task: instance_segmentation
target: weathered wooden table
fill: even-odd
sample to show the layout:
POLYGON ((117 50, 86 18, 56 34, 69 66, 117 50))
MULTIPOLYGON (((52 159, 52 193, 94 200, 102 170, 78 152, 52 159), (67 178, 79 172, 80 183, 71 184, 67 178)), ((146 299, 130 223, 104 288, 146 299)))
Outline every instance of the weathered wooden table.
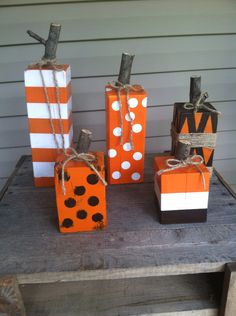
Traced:
POLYGON ((153 187, 152 156, 146 158, 146 182, 138 185, 116 185, 107 188, 108 213, 109 229, 102 231, 64 235, 60 234, 57 227, 57 215, 53 188, 34 188, 32 180, 31 158, 27 156, 21 158, 2 193, 0 207, 0 275, 15 275, 19 283, 27 314, 31 316, 62 315, 103 315, 217 315, 220 309, 220 315, 236 316, 236 277, 235 273, 236 251, 236 201, 215 175, 212 176, 208 217, 207 223, 192 224, 162 225, 158 223, 153 187))

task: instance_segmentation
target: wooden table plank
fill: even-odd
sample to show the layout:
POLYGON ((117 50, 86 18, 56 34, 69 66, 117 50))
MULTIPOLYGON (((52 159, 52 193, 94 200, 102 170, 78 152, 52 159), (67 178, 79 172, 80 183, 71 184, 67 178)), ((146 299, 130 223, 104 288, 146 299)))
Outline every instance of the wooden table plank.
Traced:
POLYGON ((34 188, 32 181, 32 170, 30 158, 26 157, 15 173, 5 192, 0 205, 0 274, 16 273, 20 282, 52 282, 60 280, 91 279, 111 279, 170 274, 193 273, 223 271, 225 263, 236 261, 236 201, 214 174, 212 178, 208 214, 208 221, 204 223, 189 224, 161 225, 157 220, 157 214, 152 181, 153 176, 152 159, 151 155, 146 158, 146 182, 138 185, 119 185, 107 187, 108 221, 108 230, 64 235, 58 233, 54 188, 34 188))

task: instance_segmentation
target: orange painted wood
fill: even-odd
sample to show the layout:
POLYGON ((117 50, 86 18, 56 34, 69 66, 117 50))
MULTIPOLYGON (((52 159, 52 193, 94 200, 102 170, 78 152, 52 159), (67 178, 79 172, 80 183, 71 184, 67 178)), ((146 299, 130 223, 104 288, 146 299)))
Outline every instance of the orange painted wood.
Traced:
POLYGON ((121 127, 119 107, 117 91, 109 86, 106 86, 106 124, 107 146, 108 157, 107 160, 107 179, 110 184, 128 183, 143 182, 144 176, 143 172, 144 168, 145 135, 146 131, 146 116, 147 96, 147 92, 139 86, 133 86, 141 91, 129 91, 129 98, 131 115, 134 117, 133 126, 133 141, 134 149, 131 151, 130 144, 130 132, 131 126, 129 122, 128 111, 128 106, 126 100, 126 95, 124 91, 121 92, 122 113, 123 121, 123 141, 124 145, 120 144, 119 130, 121 127), (138 157, 138 159, 134 159, 134 157, 138 157))
MULTIPOLYGON (((164 173, 159 176, 155 174, 158 184, 161 193, 166 193, 201 192, 209 192, 210 177, 210 173, 204 164, 198 166, 202 171, 204 175, 206 185, 205 190, 203 183, 201 174, 195 166, 189 166, 170 171, 164 173)), ((167 159, 175 157, 171 156, 160 156, 154 158, 154 167, 155 173, 160 170, 168 168, 166 164, 167 159)))
MULTIPOLYGON (((94 171, 91 170, 84 162, 76 161, 71 161, 66 165, 65 172, 65 181, 66 195, 63 196, 61 176, 62 178, 61 169, 61 165, 66 158, 62 153, 58 158, 55 168, 55 184, 57 208, 58 212, 59 228, 61 233, 66 233, 97 230, 103 229, 107 226, 106 203, 106 194, 105 187, 94 171)), ((105 176, 104 155, 102 152, 96 152, 97 161, 94 165, 103 177, 105 176)))
POLYGON ((41 177, 39 178, 34 178, 34 185, 37 187, 53 187, 54 185, 54 177, 41 177))
MULTIPOLYGON (((46 99, 43 87, 25 87, 26 101, 28 103, 46 103, 46 99)), ((71 96, 71 82, 70 82, 67 87, 61 87, 59 88, 60 94, 60 103, 67 103, 69 100, 71 96)), ((57 103, 56 92, 56 88, 54 87, 48 87, 47 90, 50 103, 57 103)))
MULTIPOLYGON (((49 133, 53 132, 51 130, 50 120, 48 119, 29 119, 28 122, 29 128, 29 132, 32 133, 49 133)), ((69 119, 65 119, 61 120, 63 129, 63 134, 68 134, 70 131, 72 124, 72 114, 69 119)), ((58 119, 52 119, 53 124, 55 131, 55 133, 59 134, 61 133, 60 124, 60 120, 58 119)))

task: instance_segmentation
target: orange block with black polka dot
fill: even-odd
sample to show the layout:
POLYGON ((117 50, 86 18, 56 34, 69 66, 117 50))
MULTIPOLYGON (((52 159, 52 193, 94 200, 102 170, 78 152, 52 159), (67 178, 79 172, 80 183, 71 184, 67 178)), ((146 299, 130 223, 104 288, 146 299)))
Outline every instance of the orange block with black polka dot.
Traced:
POLYGON ((107 147, 107 180, 109 184, 135 183, 142 182, 144 178, 144 162, 145 144, 146 124, 147 92, 140 86, 135 85, 133 90, 129 90, 129 99, 130 115, 128 112, 128 107, 125 90, 121 91, 120 99, 122 106, 120 110, 120 104, 118 99, 117 90, 108 85, 105 92, 106 102, 106 125, 107 147), (123 136, 123 142, 121 142, 121 133, 123 136), (132 150, 131 141, 134 145, 132 150), (131 121, 130 117, 132 118, 132 126, 131 121))
MULTIPOLYGON (((70 233, 84 231, 88 231, 104 229, 107 225, 106 204, 106 196, 105 187, 95 172, 88 167, 84 162, 74 160, 67 163, 65 167, 64 177, 65 195, 63 194, 62 185, 62 164, 66 157, 62 153, 59 157, 55 166, 55 184, 57 208, 60 232, 65 233, 70 233)), ((97 159, 94 165, 104 179, 105 174, 104 161, 104 154, 101 152, 93 153, 97 159)))

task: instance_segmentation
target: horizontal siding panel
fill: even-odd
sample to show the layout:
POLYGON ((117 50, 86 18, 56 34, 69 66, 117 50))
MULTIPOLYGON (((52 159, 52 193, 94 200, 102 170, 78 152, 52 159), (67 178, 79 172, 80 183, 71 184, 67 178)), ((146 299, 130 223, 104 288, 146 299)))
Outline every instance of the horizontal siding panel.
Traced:
MULTIPOLYGON (((133 65, 132 72, 141 74, 143 73, 187 71, 198 69, 206 69, 229 68, 236 67, 236 35, 228 36, 215 36, 211 37, 207 36, 186 37, 180 38, 161 38, 133 40, 108 41, 80 43, 61 43, 58 47, 58 59, 60 63, 70 63, 72 70, 72 77, 78 77, 109 76, 114 74, 118 74, 121 55, 123 51, 134 53, 136 56, 133 65)), ((0 82, 22 81, 24 77, 24 69, 34 61, 40 59, 44 52, 42 46, 36 45, 31 46, 9 47, 2 47, 0 51, 0 82)))
MULTIPOLYGON (((0 132, 1 136, 0 141, 0 147, 29 146, 28 120, 26 116, 21 117, 9 117, 0 120, 0 132)), ((170 131, 170 124, 172 120, 173 110, 173 106, 165 106, 163 107, 154 107, 148 108, 147 115, 147 130, 146 134, 149 137, 169 135, 170 131)), ((79 130, 82 128, 90 129, 93 133, 93 139, 96 140, 105 139, 105 111, 100 111, 94 112, 75 113, 73 115, 75 141, 78 137, 79 130)), ((230 105, 221 103, 218 109, 224 108, 224 113, 219 118, 219 126, 218 131, 230 131, 235 129, 235 123, 236 107, 234 103, 230 103, 230 105)))
MULTIPOLYGON (((199 71, 179 73, 170 73, 146 75, 133 75, 132 82, 142 84, 148 92, 148 105, 151 106, 172 104, 175 102, 187 101, 189 98, 189 79, 191 75, 202 75, 202 90, 208 91, 210 102, 229 100, 236 100, 236 69, 229 70, 199 71)), ((114 79, 113 77, 98 78, 72 79, 72 102, 74 111, 85 111, 102 110, 105 108, 104 101, 104 88, 106 83, 114 79)), ((26 107, 23 83, 13 83, 9 84, 0 84, 0 117, 7 116, 22 115, 26 115, 26 107)))
POLYGON ((1 8, 0 15, 0 45, 8 45, 34 42, 25 33, 26 29, 31 29, 39 34, 44 35, 48 33, 48 27, 51 21, 61 23, 63 27, 61 38, 62 41, 115 38, 180 35, 185 34, 206 34, 229 33, 236 32, 235 16, 236 10, 236 2, 231 0, 201 0, 197 1, 179 0, 177 6, 175 0, 161 0, 157 1, 130 1, 102 2, 66 4, 56 4, 48 5, 45 10, 45 5, 1 8))
POLYGON ((21 147, 19 148, 14 148, 4 149, 0 149, 0 167, 1 165, 0 172, 0 178, 3 177, 7 177, 10 175, 14 168, 17 162, 22 155, 30 154, 30 148, 21 147))

